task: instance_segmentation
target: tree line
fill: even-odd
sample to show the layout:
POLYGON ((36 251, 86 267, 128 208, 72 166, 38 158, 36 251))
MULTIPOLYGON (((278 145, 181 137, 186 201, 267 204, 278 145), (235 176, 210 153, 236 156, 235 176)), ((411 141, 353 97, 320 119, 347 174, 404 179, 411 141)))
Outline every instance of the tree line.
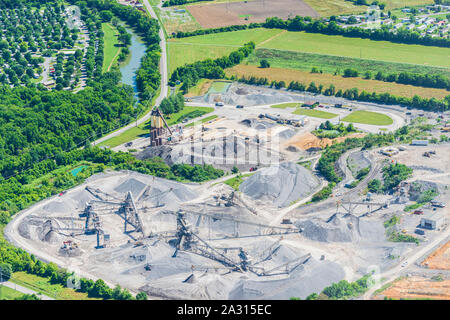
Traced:
POLYGON ((178 82, 182 82, 181 90, 185 93, 187 93, 189 89, 197 84, 198 80, 202 78, 215 79, 225 78, 224 69, 231 67, 240 63, 254 50, 255 46, 254 42, 248 42, 242 47, 226 56, 221 57, 214 60, 208 59, 190 64, 186 64, 175 69, 171 76, 169 84, 174 85, 178 82))
POLYGON ((174 6, 186 4, 198 2, 205 1, 211 1, 209 0, 168 0, 164 2, 163 3, 162 7, 165 7, 174 6))
MULTIPOLYGON (((73 272, 70 272, 65 269, 59 267, 53 263, 45 263, 20 248, 16 248, 11 245, 4 239, 0 239, 0 266, 2 270, 9 270, 11 276, 11 272, 17 272, 22 271, 49 279, 51 284, 58 284, 67 287, 72 278, 76 276, 73 272)), ((101 279, 94 281, 90 279, 80 278, 80 288, 75 290, 79 292, 87 293, 89 297, 106 299, 127 300, 146 300, 147 296, 144 292, 140 293, 135 297, 126 289, 116 286, 113 290, 101 279)))
POLYGON ((259 23, 253 23, 246 25, 240 25, 217 28, 203 29, 190 32, 177 32, 173 37, 180 38, 208 34, 258 28, 271 28, 282 29, 290 31, 304 31, 312 33, 316 33, 330 35, 340 35, 345 37, 358 38, 408 44, 415 44, 431 46, 446 47, 450 47, 450 39, 435 37, 434 39, 430 36, 421 37, 417 31, 400 29, 397 33, 390 32, 388 28, 384 26, 378 29, 365 29, 357 27, 350 27, 344 28, 340 26, 334 21, 326 22, 314 20, 310 17, 303 17, 297 16, 294 18, 289 18, 285 20, 277 17, 267 18, 265 22, 259 23))
POLYGON ((297 81, 291 81, 288 86, 284 81, 273 81, 269 82, 267 78, 260 78, 252 76, 248 77, 243 76, 239 78, 232 76, 231 79, 241 82, 254 85, 269 85, 272 87, 277 89, 286 88, 293 91, 305 91, 317 94, 323 94, 327 96, 343 97, 350 100, 354 100, 378 103, 392 105, 399 105, 428 111, 443 112, 450 109, 450 94, 441 100, 434 98, 422 98, 416 95, 411 98, 407 97, 396 96, 389 93, 381 93, 361 91, 357 88, 343 90, 341 89, 337 90, 332 83, 327 89, 322 84, 317 85, 314 81, 307 85, 297 81))
MULTIPOLYGON (((450 79, 438 74, 427 74, 407 72, 385 74, 384 72, 378 71, 374 76, 371 71, 367 71, 363 74, 364 79, 372 79, 380 81, 389 82, 393 82, 401 84, 411 85, 425 87, 443 89, 450 90, 450 79)), ((357 77, 361 75, 357 70, 350 68, 345 68, 343 75, 345 77, 357 77)))

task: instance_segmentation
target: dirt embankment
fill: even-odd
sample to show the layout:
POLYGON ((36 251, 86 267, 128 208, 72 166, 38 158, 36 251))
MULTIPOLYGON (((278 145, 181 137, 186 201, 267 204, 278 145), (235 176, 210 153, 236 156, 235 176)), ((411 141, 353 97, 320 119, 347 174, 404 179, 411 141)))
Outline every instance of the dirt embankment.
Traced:
POLYGON ((428 267, 429 269, 450 270, 450 241, 445 244, 432 253, 428 258, 423 261, 422 265, 428 267))
POLYGON ((293 146, 302 150, 321 149, 333 144, 333 143, 337 143, 342 142, 349 138, 361 138, 365 136, 365 133, 356 133, 348 135, 344 137, 339 137, 334 139, 324 138, 318 138, 313 134, 308 132, 301 135, 297 135, 293 137, 285 143, 285 147, 293 146))
POLYGON ((382 292, 380 297, 384 296, 395 299, 422 299, 445 300, 450 300, 450 280, 435 281, 420 277, 409 277, 397 281, 390 287, 382 292))

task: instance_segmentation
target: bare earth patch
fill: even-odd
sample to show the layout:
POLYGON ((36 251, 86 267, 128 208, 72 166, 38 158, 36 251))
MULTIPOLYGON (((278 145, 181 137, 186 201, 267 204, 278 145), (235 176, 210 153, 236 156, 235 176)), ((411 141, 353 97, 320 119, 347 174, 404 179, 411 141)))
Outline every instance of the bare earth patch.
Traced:
POLYGON ((393 285, 381 293, 381 295, 396 299, 422 299, 445 300, 450 300, 450 280, 437 281, 433 281, 425 278, 419 277, 409 277, 395 282, 393 285))
POLYGON ((187 8, 192 15, 203 28, 211 28, 222 27, 232 25, 246 24, 254 22, 264 22, 266 18, 273 17, 278 17, 284 19, 297 16, 305 16, 318 17, 319 15, 307 4, 301 0, 279 0, 275 1, 259 0, 253 1, 228 3, 198 5, 188 6, 187 8))
POLYGON ((450 242, 447 242, 447 243, 439 248, 430 255, 422 264, 422 265, 426 266, 430 269, 449 270, 450 270, 450 242))
POLYGON ((285 147, 293 146, 298 148, 302 150, 306 150, 318 148, 326 148, 324 147, 334 144, 332 143, 337 143, 342 142, 349 138, 360 138, 365 136, 365 133, 355 133, 348 135, 344 137, 339 137, 334 139, 324 138, 319 138, 309 132, 303 134, 294 136, 289 140, 285 143, 285 147))

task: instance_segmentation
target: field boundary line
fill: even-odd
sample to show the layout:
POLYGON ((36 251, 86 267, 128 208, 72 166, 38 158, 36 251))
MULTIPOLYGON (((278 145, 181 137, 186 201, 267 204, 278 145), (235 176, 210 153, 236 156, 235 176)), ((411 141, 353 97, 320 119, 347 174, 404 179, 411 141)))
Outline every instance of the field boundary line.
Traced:
POLYGON ((169 44, 180 44, 197 46, 203 46, 220 47, 232 47, 239 48, 244 46, 242 45, 238 45, 220 44, 221 45, 208 44, 192 43, 188 42, 170 41, 166 42, 169 44))
POLYGON ((274 39, 287 32, 287 30, 282 30, 282 31, 275 35, 263 41, 256 46, 257 47, 261 46, 261 45, 270 41, 274 39))

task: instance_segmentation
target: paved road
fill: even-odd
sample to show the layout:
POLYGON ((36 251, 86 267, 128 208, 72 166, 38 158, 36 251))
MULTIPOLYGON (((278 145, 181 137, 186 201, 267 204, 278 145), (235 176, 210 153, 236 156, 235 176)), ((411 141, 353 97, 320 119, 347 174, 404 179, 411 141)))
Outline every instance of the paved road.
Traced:
POLYGON ((5 282, 2 282, 0 285, 11 288, 12 289, 21 292, 25 294, 34 294, 38 296, 42 300, 55 300, 55 299, 39 293, 37 292, 22 286, 21 286, 9 281, 5 282))
MULTIPOLYGON (((161 78, 161 82, 160 86, 161 90, 159 95, 154 104, 159 106, 159 105, 162 100, 168 95, 168 75, 167 62, 166 41, 162 26, 160 25, 160 29, 159 34, 161 41, 160 40, 161 53, 160 66, 161 78)), ((128 125, 120 129, 94 141, 93 144, 95 145, 111 138, 117 136, 121 134, 132 127, 136 126, 136 122, 133 122, 128 125)), ((143 3, 149 12, 151 17, 155 19, 158 19, 157 15, 147 0, 143 0, 143 3)), ((142 124, 150 118, 150 111, 146 114, 137 121, 137 125, 142 124)))

